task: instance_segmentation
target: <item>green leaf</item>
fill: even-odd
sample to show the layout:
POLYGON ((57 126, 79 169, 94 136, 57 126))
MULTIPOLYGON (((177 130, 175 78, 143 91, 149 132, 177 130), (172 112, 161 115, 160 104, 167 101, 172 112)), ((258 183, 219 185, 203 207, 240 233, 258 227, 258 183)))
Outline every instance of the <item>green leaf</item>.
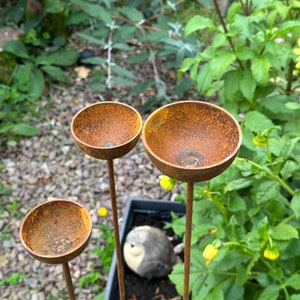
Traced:
POLYGON ((257 111, 251 111, 245 115, 245 121, 244 126, 247 128, 251 131, 257 133, 266 129, 274 126, 273 122, 271 120, 261 113, 257 111))
POLYGON ((199 15, 196 15, 191 18, 186 25, 185 30, 185 35, 188 35, 196 31, 202 29, 206 29, 208 28, 211 29, 216 27, 210 18, 203 17, 199 15))
POLYGON ((237 98, 237 93, 239 92, 239 88, 241 77, 241 71, 237 70, 231 70, 224 74, 224 93, 227 100, 232 101, 237 98))
POLYGON ((298 219, 300 216, 300 195, 299 193, 295 195, 294 195, 291 201, 291 208, 295 214, 298 219))
POLYGON ((150 56, 148 53, 140 53, 142 54, 137 54, 130 56, 127 60, 127 62, 132 63, 141 63, 148 60, 150 56))
POLYGON ((300 139, 300 137, 295 137, 297 138, 290 139, 284 143, 284 144, 281 150, 281 156, 283 160, 284 160, 288 159, 291 155, 295 148, 295 147, 300 139))
POLYGON ((42 70, 34 69, 31 73, 30 79, 30 83, 28 87, 28 96, 30 100, 35 100, 39 98, 43 93, 45 84, 44 79, 43 73, 40 71, 42 70))
POLYGON ((264 85, 266 85, 269 81, 269 75, 270 63, 267 57, 261 57, 260 58, 256 58, 252 60, 251 69, 253 76, 258 83, 264 85))
POLYGON ((300 103, 290 102, 289 102, 285 104, 288 109, 291 110, 300 110, 300 103))
POLYGON ((287 160, 280 172, 281 176, 282 176, 283 180, 286 180, 294 175, 293 174, 294 171, 299 169, 300 167, 295 161, 291 160, 287 160))
POLYGON ((44 66, 40 69, 42 70, 55 79, 55 80, 68 83, 70 82, 70 79, 68 78, 60 67, 52 66, 44 66))
POLYGON ((200 70, 197 79, 197 86, 200 93, 205 93, 210 87, 213 80, 212 73, 210 68, 210 64, 206 63, 200 70))
POLYGON ((29 125, 25 123, 20 123, 13 126, 12 131, 17 134, 25 136, 34 136, 40 134, 40 130, 37 128, 33 126, 29 125))
POLYGON ((235 60, 235 56, 233 52, 228 50, 218 51, 218 55, 216 58, 212 59, 210 63, 211 65, 210 69, 214 76, 218 79, 225 74, 228 70, 230 66, 235 60))
POLYGON ((280 289, 281 291, 281 286, 277 285, 270 285, 266 287, 259 296, 257 300, 277 300, 279 295, 280 289))
POLYGON ((240 81, 240 88, 243 95, 247 100, 252 101, 254 97, 254 93, 256 88, 256 82, 250 70, 245 70, 240 81))
POLYGON ((289 240, 293 238, 298 238, 298 234, 297 230, 291 225, 282 223, 284 224, 280 224, 273 228, 271 233, 271 237, 277 240, 289 240))
POLYGON ((112 65, 112 70, 117 74, 120 76, 122 76, 132 79, 136 79, 136 77, 132 72, 127 69, 126 68, 115 65, 113 67, 112 65))
POLYGON ((119 8, 118 11, 126 17, 131 20, 135 22, 139 22, 139 21, 143 20, 144 17, 142 13, 133 7, 125 6, 126 7, 119 8))
POLYGON ((111 24, 112 22, 111 14, 98 3, 95 4, 80 0, 71 0, 71 4, 72 3, 78 6, 90 16, 99 19, 97 20, 101 20, 106 24, 111 24))
POLYGON ((252 180, 250 179, 244 178, 240 178, 238 179, 230 181, 225 187, 224 190, 225 193, 231 191, 238 190, 251 186, 252 182, 252 180))
POLYGON ((3 50, 13 54, 14 55, 18 57, 27 59, 30 57, 27 49, 23 43, 19 40, 12 40, 3 44, 2 47, 3 50))
POLYGON ((64 7, 65 5, 62 1, 58 0, 53 0, 49 1, 45 1, 45 11, 49 13, 62 13, 64 11, 64 7))
POLYGON ((294 274, 288 278, 285 282, 285 285, 288 286, 289 286, 297 290, 300 290, 300 274, 294 274))
POLYGON ((50 54, 46 56, 46 59, 48 59, 50 64, 56 65, 59 66, 68 66, 72 65, 78 60, 79 54, 77 51, 71 50, 62 50, 64 49, 57 51, 50 54))
POLYGON ((273 198, 277 198, 276 197, 279 191, 279 184, 276 182, 269 180, 270 181, 265 181, 260 184, 259 185, 257 189, 256 196, 256 200, 258 204, 265 202, 273 198))

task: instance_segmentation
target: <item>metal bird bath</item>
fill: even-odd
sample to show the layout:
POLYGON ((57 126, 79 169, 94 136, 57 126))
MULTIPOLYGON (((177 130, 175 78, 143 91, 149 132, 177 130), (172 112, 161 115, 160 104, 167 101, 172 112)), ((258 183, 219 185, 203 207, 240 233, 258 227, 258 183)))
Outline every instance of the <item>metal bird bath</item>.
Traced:
POLYGON ((193 194, 194 182, 198 182, 208 180, 215 177, 227 169, 233 161, 241 145, 242 135, 240 127, 236 120, 225 110, 215 105, 204 102, 190 100, 177 102, 163 106, 152 113, 147 119, 144 125, 142 136, 144 145, 148 156, 156 168, 168 176, 187 183, 186 216, 184 273, 184 290, 183 299, 188 300, 189 290, 190 253, 191 239, 193 194))
POLYGON ((137 143, 141 134, 142 128, 142 119, 139 113, 134 109, 128 105, 117 102, 108 101, 94 104, 84 108, 75 115, 71 123, 71 133, 76 143, 82 151, 92 157, 99 159, 107 160, 110 188, 115 243, 117 262, 118 279, 120 295, 120 300, 125 300, 124 274, 120 242, 116 198, 113 163, 113 159, 121 157, 133 149, 137 143))
POLYGON ((82 205, 70 200, 60 199, 56 199, 41 204, 32 209, 25 217, 21 223, 20 232, 21 241, 26 250, 36 259, 42 262, 52 264, 62 264, 65 278, 69 294, 71 300, 75 299, 74 290, 70 273, 68 262, 78 256, 87 247, 92 231, 92 221, 88 211, 82 205))

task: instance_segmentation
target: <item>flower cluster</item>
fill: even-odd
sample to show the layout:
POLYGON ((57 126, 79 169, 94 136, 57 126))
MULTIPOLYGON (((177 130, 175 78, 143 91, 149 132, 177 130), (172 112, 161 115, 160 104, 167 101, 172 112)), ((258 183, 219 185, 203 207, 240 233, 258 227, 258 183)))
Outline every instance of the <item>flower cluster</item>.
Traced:
POLYGON ((296 48, 293 50, 296 55, 298 56, 297 58, 296 69, 300 69, 300 37, 298 40, 298 44, 299 48, 296 48))

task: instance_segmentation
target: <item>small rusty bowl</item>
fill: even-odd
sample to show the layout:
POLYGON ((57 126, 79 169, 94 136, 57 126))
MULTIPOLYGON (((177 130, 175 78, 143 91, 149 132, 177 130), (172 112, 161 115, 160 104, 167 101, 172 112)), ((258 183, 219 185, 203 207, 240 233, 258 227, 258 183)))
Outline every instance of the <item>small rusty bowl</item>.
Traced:
POLYGON ((92 232, 92 221, 88 211, 80 204, 70 200, 61 199, 57 199, 42 203, 34 208, 26 215, 21 224, 20 233, 21 242, 27 251, 35 258, 40 261, 51 264, 59 264, 67 262, 78 256, 87 246, 92 232))
POLYGON ((152 113, 147 119, 144 125, 142 137, 145 148, 148 155, 155 167, 165 174, 180 181, 191 182, 196 182, 208 180, 218 175, 231 165, 241 145, 242 139, 242 135, 240 127, 237 121, 225 110, 215 105, 199 101, 189 100, 176 102, 163 106, 152 113))
POLYGON ((75 115, 71 123, 71 130, 73 138, 81 150, 87 154, 95 158, 108 160, 121 157, 134 148, 138 141, 142 130, 142 119, 139 113, 134 109, 128 105, 117 102, 108 101, 106 102, 97 103, 84 108, 75 115))

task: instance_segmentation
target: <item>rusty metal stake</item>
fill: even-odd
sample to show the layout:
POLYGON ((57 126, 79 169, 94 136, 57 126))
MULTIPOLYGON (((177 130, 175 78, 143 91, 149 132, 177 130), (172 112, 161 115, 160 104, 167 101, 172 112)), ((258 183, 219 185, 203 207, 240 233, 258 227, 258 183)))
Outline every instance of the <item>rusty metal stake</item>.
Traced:
POLYGON ((188 300, 189 298, 189 287, 190 265, 191 243, 192 220, 193 204, 193 193, 194 183, 192 182, 187 182, 187 186, 186 207, 186 215, 185 234, 185 238, 184 259, 184 287, 183 300, 188 300))
POLYGON ((119 233, 118 216, 117 206, 116 201, 116 195, 115 186, 114 173, 113 160, 107 160, 108 166, 109 181, 110 189, 110 193, 112 209, 113 223, 114 234, 115 244, 116 253, 117 265, 118 283, 119 287, 119 299, 121 300, 125 300, 125 290, 124 277, 123 264, 119 233))
POLYGON ((64 262, 63 264, 62 262, 62 266, 65 279, 70 300, 76 300, 75 296, 74 289, 71 276, 68 262, 64 262))

